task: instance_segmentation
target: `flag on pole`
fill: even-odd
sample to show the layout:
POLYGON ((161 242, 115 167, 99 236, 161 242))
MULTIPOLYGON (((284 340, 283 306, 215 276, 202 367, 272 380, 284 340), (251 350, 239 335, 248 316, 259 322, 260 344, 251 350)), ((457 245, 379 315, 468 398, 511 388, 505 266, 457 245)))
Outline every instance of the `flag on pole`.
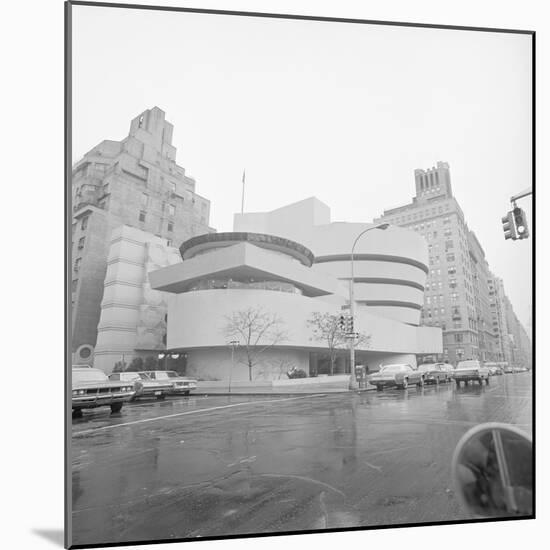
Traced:
POLYGON ((244 202, 245 184, 245 170, 243 170, 242 181, 242 194, 241 209, 241 213, 244 213, 244 202))

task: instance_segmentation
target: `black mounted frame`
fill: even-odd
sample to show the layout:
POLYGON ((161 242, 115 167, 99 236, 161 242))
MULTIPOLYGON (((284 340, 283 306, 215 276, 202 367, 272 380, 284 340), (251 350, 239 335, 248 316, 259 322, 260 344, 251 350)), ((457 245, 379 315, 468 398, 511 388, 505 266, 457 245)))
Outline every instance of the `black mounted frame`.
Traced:
MULTIPOLYGON (((103 8, 208 14, 216 15, 346 23, 357 25, 374 25, 439 29, 443 30, 472 31, 495 33, 521 34, 530 36, 532 40, 532 167, 533 178, 532 245, 531 249, 533 266, 532 279, 532 349, 535 350, 536 318, 535 298, 536 196, 535 168, 536 162, 536 99, 535 95, 536 85, 535 31, 526 30, 430 24, 327 17, 322 17, 269 13, 232 11, 133 4, 124 4, 71 0, 65 2, 65 155, 64 163, 65 189, 65 374, 65 546, 69 548, 87 548, 153 544, 174 542, 195 541, 199 539, 179 539, 169 538, 151 541, 137 540, 104 544, 72 545, 71 511, 72 505, 72 488, 70 472, 71 450, 70 436, 71 408, 70 396, 71 330, 71 305, 70 272, 71 260, 69 248, 71 229, 72 111, 73 100, 72 91, 72 7, 83 6, 103 8)), ((488 519, 455 520, 378 526, 367 526, 253 534, 201 537, 201 540, 217 540, 328 532, 357 531, 419 526, 446 525, 493 522, 498 521, 514 521, 514 518, 492 518, 488 519)), ((535 403, 536 393, 536 376, 533 377, 532 414, 533 435, 536 433, 535 403)), ((535 475, 535 452, 533 452, 533 475, 535 475)), ((536 374, 534 352, 533 354, 533 373, 536 374)), ((525 519, 534 519, 536 516, 533 508, 533 515, 525 519)), ((535 450, 535 438, 533 438, 533 450, 535 450)))

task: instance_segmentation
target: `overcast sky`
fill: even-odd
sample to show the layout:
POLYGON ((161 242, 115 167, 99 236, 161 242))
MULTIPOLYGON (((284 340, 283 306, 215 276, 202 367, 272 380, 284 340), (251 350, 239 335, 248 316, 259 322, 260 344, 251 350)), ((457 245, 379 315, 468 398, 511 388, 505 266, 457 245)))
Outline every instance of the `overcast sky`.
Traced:
MULTIPOLYGON (((469 226, 478 236, 493 272, 504 279, 505 287, 520 320, 527 326, 531 307, 531 241, 504 241, 500 218, 509 210, 509 197, 531 185, 531 38, 524 35, 179 13, 73 6, 73 152, 75 161, 103 139, 122 140, 128 133, 130 120, 147 108, 159 106, 175 127, 173 144, 177 147, 177 160, 197 181, 197 192, 211 201, 211 225, 219 231, 232 230, 233 213, 240 211, 242 171, 246 168, 245 211, 267 211, 314 195, 331 207, 333 221, 370 222, 386 209, 409 203, 414 193, 414 168, 430 168, 439 160, 450 162, 453 191, 464 212, 469 226)), ((531 198, 520 201, 531 221, 531 198)))

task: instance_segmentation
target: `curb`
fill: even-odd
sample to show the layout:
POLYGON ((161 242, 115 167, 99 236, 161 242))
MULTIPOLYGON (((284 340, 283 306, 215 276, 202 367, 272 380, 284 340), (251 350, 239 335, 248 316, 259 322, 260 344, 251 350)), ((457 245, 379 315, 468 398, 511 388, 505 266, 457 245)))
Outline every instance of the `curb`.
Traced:
POLYGON ((272 396, 276 397, 287 396, 305 396, 309 395, 314 396, 321 396, 325 397, 332 394, 344 394, 363 393, 369 391, 375 391, 375 388, 367 388, 363 389, 343 390, 330 391, 324 390, 314 392, 235 392, 214 392, 200 391, 202 392, 195 391, 190 394, 190 396, 248 396, 259 397, 272 396))

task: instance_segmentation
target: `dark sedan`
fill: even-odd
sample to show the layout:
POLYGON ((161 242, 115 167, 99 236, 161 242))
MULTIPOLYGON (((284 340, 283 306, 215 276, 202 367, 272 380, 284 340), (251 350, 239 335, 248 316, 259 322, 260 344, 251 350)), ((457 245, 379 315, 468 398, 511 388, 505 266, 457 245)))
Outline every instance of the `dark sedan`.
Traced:
POLYGON ((441 364, 435 363, 427 363, 419 366, 418 370, 424 374, 424 384, 433 384, 438 385, 441 383, 445 383, 450 381, 451 377, 450 373, 443 369, 441 364))

